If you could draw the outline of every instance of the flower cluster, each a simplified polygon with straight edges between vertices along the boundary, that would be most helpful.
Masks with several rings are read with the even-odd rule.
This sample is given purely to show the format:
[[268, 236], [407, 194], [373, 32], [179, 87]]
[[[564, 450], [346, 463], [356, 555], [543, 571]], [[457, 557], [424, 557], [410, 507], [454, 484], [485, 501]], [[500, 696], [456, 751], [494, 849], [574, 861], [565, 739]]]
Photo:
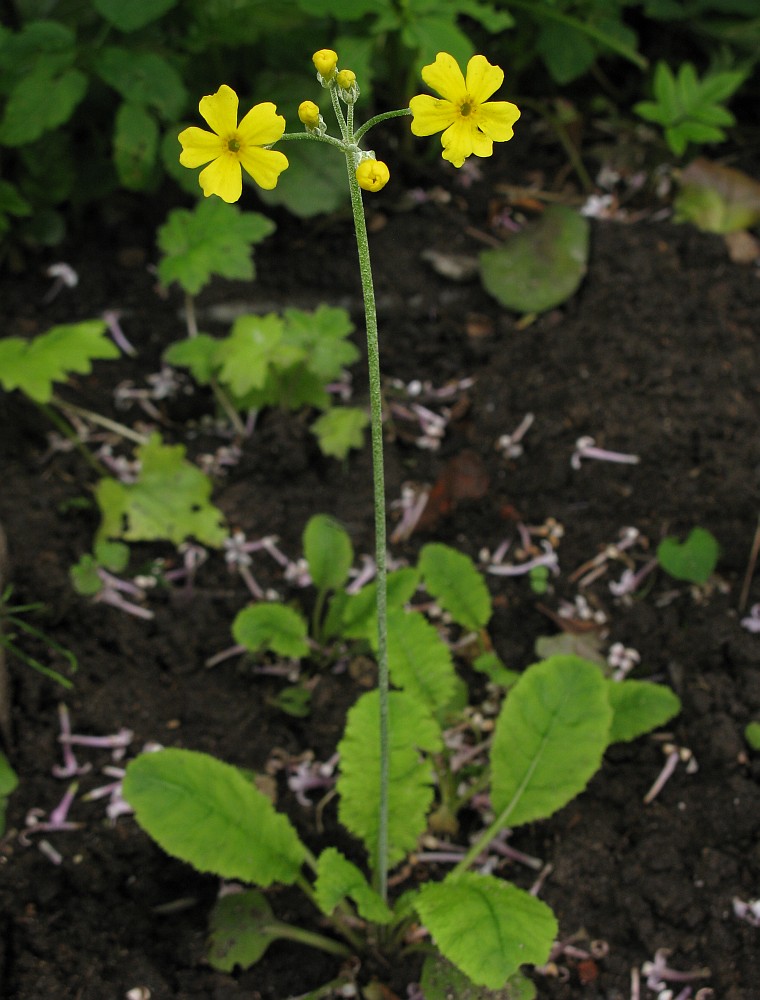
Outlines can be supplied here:
[[[198, 177], [205, 196], [216, 195], [230, 203], [240, 199], [244, 169], [262, 189], [274, 189], [282, 171], [288, 167], [288, 159], [282, 152], [268, 148], [279, 140], [303, 137], [285, 134], [285, 120], [270, 101], [255, 105], [238, 124], [238, 97], [228, 85], [222, 85], [216, 93], [202, 98], [198, 109], [212, 131], [194, 127], [185, 128], [178, 137], [182, 147], [180, 164], [192, 168], [206, 165]], [[380, 115], [369, 124], [400, 114], [411, 113], [413, 135], [426, 136], [442, 132], [443, 159], [460, 168], [469, 156], [487, 157], [493, 153], [493, 143], [509, 140], [521, 111], [509, 101], [488, 101], [503, 83], [504, 72], [479, 55], [470, 58], [465, 76], [452, 56], [440, 51], [433, 63], [423, 68], [422, 79], [441, 96], [419, 95], [411, 99], [408, 110]], [[319, 84], [333, 93], [333, 103], [342, 125], [343, 143], [326, 135], [327, 129], [316, 103], [306, 100], [299, 105], [298, 116], [310, 137], [341, 146], [346, 154], [354, 157], [356, 181], [363, 190], [377, 192], [389, 182], [390, 173], [386, 164], [376, 159], [373, 152], [362, 152], [353, 138], [351, 113], [360, 92], [356, 76], [350, 69], [338, 69], [338, 54], [330, 49], [321, 49], [312, 56]], [[335, 101], [335, 94], [349, 107], [348, 127]]]

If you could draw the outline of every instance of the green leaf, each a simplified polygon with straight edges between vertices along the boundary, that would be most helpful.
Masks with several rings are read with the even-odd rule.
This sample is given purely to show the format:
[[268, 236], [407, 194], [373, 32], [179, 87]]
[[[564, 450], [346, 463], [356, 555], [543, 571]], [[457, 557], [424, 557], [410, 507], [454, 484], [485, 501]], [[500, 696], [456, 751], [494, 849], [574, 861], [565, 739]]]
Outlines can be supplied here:
[[283, 368], [301, 361], [304, 356], [303, 350], [284, 341], [284, 324], [282, 319], [274, 314], [262, 316], [250, 315], [238, 317], [228, 337], [219, 343], [217, 357], [220, 364], [219, 381], [228, 386], [235, 396], [242, 396], [254, 389], [262, 389], [265, 385], [271, 368], [276, 366]]
[[388, 663], [392, 682], [433, 712], [448, 705], [454, 694], [456, 678], [450, 650], [437, 631], [420, 612], [409, 612], [399, 609], [391, 609], [388, 614], [388, 630], [387, 641]]
[[491, 598], [483, 577], [468, 556], [457, 550], [440, 543], [432, 543], [424, 546], [421, 552], [418, 565], [422, 575], [424, 586], [446, 612], [459, 624], [468, 629], [479, 630], [487, 625], [492, 613]]
[[352, 407], [341, 406], [332, 408], [317, 418], [311, 426], [311, 430], [318, 439], [320, 449], [324, 455], [343, 461], [351, 449], [361, 449], [364, 444], [364, 432], [370, 421], [365, 411]]
[[744, 734], [745, 739], [753, 751], [760, 751], [760, 722], [756, 721], [752, 721], [745, 727]]
[[587, 37], [580, 31], [563, 23], [550, 21], [542, 25], [535, 45], [554, 81], [560, 84], [566, 84], [581, 76], [592, 67], [596, 59], [596, 50]]
[[614, 713], [609, 738], [610, 743], [631, 741], [644, 734], [663, 725], [680, 712], [681, 706], [680, 700], [670, 688], [658, 684], [630, 679], [619, 682], [611, 680], [607, 680], [609, 701]]
[[310, 689], [301, 685], [291, 685], [282, 689], [275, 695], [267, 699], [268, 703], [290, 716], [296, 718], [306, 718], [310, 714], [312, 693]]
[[475, 658], [472, 663], [473, 668], [487, 675], [492, 682], [502, 687], [509, 688], [513, 686], [520, 677], [519, 673], [506, 668], [495, 652], [491, 651], [482, 654]]
[[573, 656], [555, 656], [528, 668], [509, 693], [496, 723], [491, 758], [492, 781], [491, 796], [494, 810], [503, 820], [503, 825], [515, 826], [550, 816], [583, 790], [599, 766], [608, 743], [612, 714], [607, 692], [607, 683], [597, 665]]
[[220, 341], [204, 332], [197, 335], [175, 343], [169, 346], [164, 352], [163, 359], [171, 365], [189, 368], [196, 382], [202, 385], [209, 384], [218, 367], [217, 353]]
[[12, 793], [18, 786], [18, 777], [11, 765], [6, 755], [0, 750], [0, 797], [6, 797]]
[[335, 909], [344, 899], [349, 898], [355, 902], [359, 913], [363, 918], [374, 923], [384, 924], [390, 922], [393, 917], [392, 912], [377, 892], [370, 887], [364, 875], [359, 868], [349, 861], [335, 847], [328, 847], [318, 856], [316, 879], [314, 887], [316, 900], [325, 915], [332, 916]]
[[491, 990], [486, 987], [476, 985], [453, 965], [439, 954], [432, 954], [425, 957], [420, 982], [420, 986], [426, 1000], [450, 1000], [454, 997], [458, 1000], [534, 1000], [536, 993], [536, 985], [519, 973], [510, 977], [503, 987], [497, 990]]
[[158, 265], [159, 278], [165, 286], [176, 280], [187, 293], [195, 295], [216, 275], [231, 279], [253, 279], [255, 272], [252, 257], [252, 247], [274, 231], [274, 223], [259, 213], [241, 212], [236, 206], [228, 204], [216, 197], [199, 201], [194, 210], [174, 209], [158, 232], [158, 245], [164, 255]]
[[292, 884], [298, 878], [305, 855], [305, 849], [288, 819], [275, 811], [271, 801], [236, 768], [203, 753], [173, 748], [140, 755], [128, 764], [123, 784], [123, 796], [135, 811], [137, 822], [166, 852], [194, 866], [197, 870], [266, 887], [274, 883]]
[[675, 219], [680, 222], [687, 221], [708, 232], [727, 233], [749, 228], [760, 222], [760, 185], [758, 181], [737, 169], [698, 158], [682, 171], [679, 178], [681, 188], [675, 200]]
[[492, 876], [465, 873], [456, 877], [450, 877], [439, 883], [427, 883], [420, 888], [416, 902], [416, 909], [441, 953], [474, 982], [494, 990], [501, 989], [522, 964], [545, 964], [558, 930], [556, 919], [547, 905], [535, 897], [509, 883]]
[[[442, 749], [440, 727], [423, 705], [402, 692], [391, 692], [389, 701], [390, 735], [389, 828], [388, 862], [392, 867], [416, 847], [418, 838], [426, 829], [426, 817], [433, 799], [432, 767], [420, 758], [419, 751], [438, 752]], [[377, 806], [380, 780], [379, 716], [379, 699], [376, 689], [361, 696], [348, 714], [345, 732], [339, 747], [341, 772], [336, 786], [340, 796], [338, 811], [340, 822], [354, 835], [362, 840], [374, 865], [377, 856], [378, 814]]]
[[118, 29], [124, 32], [132, 32], [160, 18], [177, 4], [178, 0], [130, 0], [126, 3], [122, 0], [93, 0], [93, 5], [100, 15]]
[[304, 141], [287, 143], [288, 168], [280, 177], [274, 190], [257, 189], [257, 194], [266, 205], [282, 205], [297, 217], [310, 218], [318, 214], [334, 212], [346, 204], [348, 197], [347, 186], [345, 182], [345, 160], [340, 151], [322, 148], [322, 143]]
[[37, 403], [48, 403], [52, 396], [53, 382], [65, 383], [70, 373], [89, 374], [92, 369], [92, 361], [98, 359], [112, 359], [120, 356], [119, 350], [106, 334], [106, 324], [98, 319], [80, 323], [57, 326], [30, 341], [14, 337], [0, 339], [0, 382], [8, 392], [18, 387]]
[[256, 890], [247, 890], [218, 897], [209, 917], [209, 937], [207, 957], [212, 968], [224, 972], [232, 972], [236, 965], [245, 970], [256, 963], [263, 955], [271, 943], [279, 938], [278, 924], [264, 895]]
[[[376, 647], [377, 639], [377, 584], [373, 582], [366, 585], [356, 594], [341, 593], [333, 600], [325, 627], [328, 635], [340, 635], [346, 638], [367, 640]], [[386, 580], [387, 588], [387, 610], [403, 607], [411, 598], [419, 585], [419, 571], [412, 567], [405, 567], [388, 573]]]
[[153, 52], [140, 52], [118, 46], [106, 46], [97, 53], [94, 67], [99, 76], [119, 93], [125, 101], [154, 108], [165, 120], [174, 121], [182, 114], [187, 98], [187, 91], [177, 70], [161, 56]]
[[88, 553], [82, 555], [76, 564], [70, 567], [69, 573], [72, 584], [77, 593], [83, 596], [93, 596], [101, 591], [103, 582], [97, 571], [99, 564], [93, 555]]
[[683, 544], [674, 536], [663, 539], [658, 546], [656, 554], [660, 566], [675, 579], [701, 585], [705, 584], [714, 571], [719, 555], [719, 546], [714, 536], [707, 530], [697, 527], [692, 529]]
[[353, 547], [348, 533], [335, 519], [327, 515], [318, 514], [311, 517], [304, 530], [302, 540], [303, 549], [312, 581], [317, 589], [321, 591], [338, 589], [346, 582], [354, 557]]
[[164, 445], [159, 434], [153, 433], [148, 442], [135, 450], [141, 469], [135, 483], [123, 483], [113, 479], [103, 479], [96, 486], [95, 495], [102, 513], [102, 520], [97, 540], [120, 538], [130, 541], [168, 540], [177, 545], [191, 537], [206, 545], [219, 548], [227, 535], [222, 525], [223, 515], [210, 501], [212, 482], [200, 469], [185, 460], [185, 448], [180, 445], [174, 446]]
[[306, 657], [309, 652], [307, 623], [297, 611], [283, 604], [271, 603], [259, 603], [243, 609], [236, 615], [232, 625], [232, 634], [236, 642], [242, 645], [252, 653], [260, 653], [266, 650], [270, 650], [281, 656], [295, 658]]
[[308, 368], [325, 383], [339, 378], [344, 368], [358, 359], [361, 355], [356, 346], [346, 339], [355, 328], [346, 309], [320, 305], [314, 312], [308, 312], [296, 309], [286, 309], [283, 314], [286, 325], [286, 338], [288, 342], [302, 348], [308, 359]]
[[7, 146], [19, 146], [31, 143], [38, 139], [46, 132], [56, 128], [68, 121], [87, 90], [87, 77], [77, 69], [71, 68], [58, 72], [49, 65], [41, 64], [16, 84], [9, 94], [0, 126], [0, 143]]
[[564, 302], [577, 290], [586, 272], [589, 244], [589, 221], [574, 210], [562, 205], [549, 205], [537, 221], [529, 223], [521, 232], [509, 237], [503, 247], [482, 252], [480, 256], [481, 278], [485, 289], [504, 306], [524, 313], [543, 312]]
[[119, 179], [124, 187], [130, 190], [139, 191], [145, 190], [153, 177], [159, 142], [159, 129], [154, 117], [143, 105], [129, 101], [122, 103], [116, 114], [113, 151], [114, 161]]

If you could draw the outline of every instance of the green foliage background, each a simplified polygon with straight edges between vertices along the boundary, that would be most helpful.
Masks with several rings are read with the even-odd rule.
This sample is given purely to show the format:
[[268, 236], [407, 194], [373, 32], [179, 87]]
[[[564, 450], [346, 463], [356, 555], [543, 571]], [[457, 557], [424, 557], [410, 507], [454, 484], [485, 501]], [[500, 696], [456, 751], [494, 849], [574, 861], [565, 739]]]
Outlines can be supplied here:
[[[615, 77], [618, 98], [630, 109], [636, 101], [672, 131], [683, 128], [649, 102], [654, 61], [671, 47], [696, 62], [700, 82], [736, 69], [750, 81], [760, 48], [760, 17], [755, 0], [360, 0], [132, 0], [17, 0], [8, 4], [0, 32], [0, 233], [37, 246], [61, 241], [68, 222], [92, 202], [103, 203], [120, 191], [156, 194], [168, 180], [197, 197], [195, 174], [179, 167], [177, 133], [188, 124], [198, 124], [197, 101], [224, 82], [239, 91], [242, 105], [273, 99], [291, 123], [300, 100], [317, 98], [309, 59], [316, 44], [334, 47], [360, 77], [367, 112], [404, 106], [420, 86], [419, 69], [443, 49], [463, 62], [477, 50], [506, 69], [508, 94], [528, 101], [563, 96], [569, 87], [594, 80], [592, 92], [607, 73]], [[282, 184], [263, 198], [303, 215], [335, 209], [336, 187], [327, 175], [316, 185], [311, 144], [299, 144]], [[710, 125], [726, 125], [732, 117], [720, 109], [710, 111]], [[310, 195], [322, 194], [306, 203], [300, 178], [308, 170]], [[330, 157], [319, 156], [320, 169], [329, 171]], [[698, 142], [703, 131], [685, 129]], [[703, 91], [710, 96], [716, 88], [705, 82]], [[644, 51], [657, 38], [657, 53]], [[618, 80], [631, 81], [621, 93]]]

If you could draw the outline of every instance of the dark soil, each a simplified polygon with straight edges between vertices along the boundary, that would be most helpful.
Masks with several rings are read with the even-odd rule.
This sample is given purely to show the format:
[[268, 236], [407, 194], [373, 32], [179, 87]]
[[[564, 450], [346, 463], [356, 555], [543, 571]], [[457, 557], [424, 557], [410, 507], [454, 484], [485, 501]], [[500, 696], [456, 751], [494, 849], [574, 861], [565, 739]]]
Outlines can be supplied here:
[[[760, 507], [759, 289], [757, 268], [730, 263], [723, 239], [646, 215], [637, 222], [593, 222], [589, 275], [572, 301], [523, 328], [473, 281], [451, 282], [421, 257], [423, 250], [472, 255], [484, 246], [471, 229], [489, 233], [489, 183], [458, 189], [452, 201], [397, 211], [398, 191], [369, 202], [385, 376], [443, 384], [472, 377], [437, 453], [389, 434], [386, 456], [389, 501], [407, 481], [444, 487], [462, 453], [479, 457], [490, 481], [486, 494], [441, 510], [406, 542], [392, 545], [392, 557], [413, 560], [423, 542], [440, 539], [474, 556], [516, 535], [516, 520], [536, 526], [553, 517], [565, 527], [558, 550], [561, 572], [543, 598], [533, 595], [526, 578], [488, 577], [496, 608], [490, 632], [502, 660], [517, 670], [534, 661], [536, 637], [558, 632], [550, 614], [580, 592], [608, 617], [603, 648], [618, 640], [642, 654], [635, 676], [673, 685], [684, 707], [669, 729], [673, 742], [694, 752], [696, 773], [681, 765], [651, 805], [642, 801], [664, 763], [662, 740], [647, 738], [614, 747], [586, 792], [552, 819], [517, 832], [513, 844], [553, 865], [540, 894], [556, 910], [563, 939], [607, 941], [606, 958], [560, 958], [561, 977], [536, 976], [539, 998], [629, 1000], [632, 972], [665, 947], [676, 970], [711, 969], [691, 987], [710, 986], [719, 1000], [752, 1000], [760, 995], [759, 931], [733, 914], [732, 901], [760, 895], [760, 760], [744, 745], [743, 727], [760, 713], [760, 638], [741, 627], [738, 606]], [[206, 751], [262, 772], [276, 751], [326, 760], [335, 750], [347, 708], [363, 689], [348, 673], [318, 675], [310, 717], [293, 719], [270, 704], [284, 683], [233, 657], [208, 670], [204, 660], [230, 645], [230, 621], [249, 595], [216, 554], [199, 571], [194, 588], [150, 592], [154, 620], [145, 622], [75, 595], [67, 570], [91, 545], [97, 513], [73, 502], [88, 496], [93, 474], [76, 453], [45, 455], [49, 425], [15, 393], [0, 400], [0, 520], [7, 530], [17, 602], [43, 601], [46, 610], [29, 620], [76, 654], [80, 668], [65, 698], [77, 733], [105, 734], [126, 725], [136, 733], [130, 754], [149, 741]], [[106, 1000], [145, 986], [154, 1000], [260, 998], [278, 1000], [314, 989], [339, 973], [339, 962], [295, 945], [275, 944], [253, 971], [219, 974], [204, 963], [206, 920], [218, 883], [165, 856], [127, 816], [109, 825], [102, 801], [84, 802], [80, 794], [102, 783], [109, 752], [81, 749], [94, 771], [83, 779], [71, 815], [83, 828], [47, 838], [63, 857], [59, 864], [17, 838], [29, 808], [53, 809], [67, 785], [50, 774], [59, 757], [57, 710], [62, 689], [12, 660], [12, 760], [22, 781], [10, 801], [0, 867], [0, 995], [8, 1000]], [[75, 379], [71, 399], [122, 420], [111, 393], [125, 377], [142, 386], [167, 344], [183, 336], [179, 295], [161, 296], [148, 266], [156, 261], [151, 238], [129, 219], [96, 242], [89, 238], [47, 257], [70, 262], [80, 274], [80, 286], [44, 303], [49, 283], [38, 260], [0, 283], [5, 335], [30, 335], [116, 307], [139, 355]], [[218, 481], [214, 501], [250, 539], [275, 534], [291, 559], [299, 556], [302, 527], [317, 511], [336, 515], [351, 534], [357, 554], [373, 551], [368, 448], [342, 464], [320, 456], [305, 415], [264, 412], [237, 465]], [[220, 283], [199, 298], [200, 327], [223, 333], [208, 307], [245, 301], [255, 310], [345, 304], [360, 325], [361, 311], [350, 225], [342, 216], [299, 225], [283, 216], [276, 235], [257, 251], [258, 280], [248, 287]], [[631, 551], [640, 566], [662, 537], [698, 526], [711, 530], [721, 545], [718, 575], [700, 590], [655, 573], [636, 600], [618, 600], [608, 589], [625, 567], [619, 560], [583, 590], [574, 573], [632, 525], [644, 536]], [[225, 443], [194, 425], [212, 403], [199, 393], [163, 405], [165, 439], [187, 443], [193, 456]], [[319, 830], [315, 810], [299, 806], [278, 772], [279, 800], [313, 849], [334, 839], [335, 802], [328, 804]], [[576, 439], [584, 434], [608, 448], [640, 455], [639, 465], [570, 461]], [[420, 971], [413, 965], [359, 970], [360, 983], [374, 974], [400, 998]], [[261, 584], [308, 603], [310, 592], [287, 586], [272, 560], [259, 555], [253, 568]], [[536, 415], [520, 458], [506, 459], [494, 445], [530, 412]], [[283, 919], [317, 921], [290, 892], [272, 892], [272, 905]], [[175, 555], [167, 546], [138, 546], [136, 562]], [[503, 874], [528, 887], [535, 873], [506, 865]], [[363, 368], [354, 368], [355, 400], [366, 399]], [[64, 662], [28, 641], [29, 650], [62, 670]], [[747, 603], [760, 601], [757, 577]]]

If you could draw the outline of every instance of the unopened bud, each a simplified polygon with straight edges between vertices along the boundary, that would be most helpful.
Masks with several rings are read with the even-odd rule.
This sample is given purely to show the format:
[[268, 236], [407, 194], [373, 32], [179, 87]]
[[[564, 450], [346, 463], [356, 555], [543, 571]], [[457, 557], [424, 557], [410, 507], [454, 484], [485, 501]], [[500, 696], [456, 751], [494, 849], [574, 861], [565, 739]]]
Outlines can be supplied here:
[[315, 129], [319, 128], [320, 122], [320, 114], [318, 106], [313, 102], [308, 100], [301, 103], [298, 108], [298, 116], [300, 121], [309, 129]]
[[324, 85], [331, 80], [335, 73], [338, 60], [338, 56], [335, 51], [328, 49], [322, 49], [314, 53], [313, 58], [314, 67], [315, 66], [323, 84]]
[[376, 192], [380, 190], [388, 183], [390, 176], [389, 169], [385, 163], [371, 158], [363, 159], [356, 169], [356, 177], [360, 188], [372, 192]]

